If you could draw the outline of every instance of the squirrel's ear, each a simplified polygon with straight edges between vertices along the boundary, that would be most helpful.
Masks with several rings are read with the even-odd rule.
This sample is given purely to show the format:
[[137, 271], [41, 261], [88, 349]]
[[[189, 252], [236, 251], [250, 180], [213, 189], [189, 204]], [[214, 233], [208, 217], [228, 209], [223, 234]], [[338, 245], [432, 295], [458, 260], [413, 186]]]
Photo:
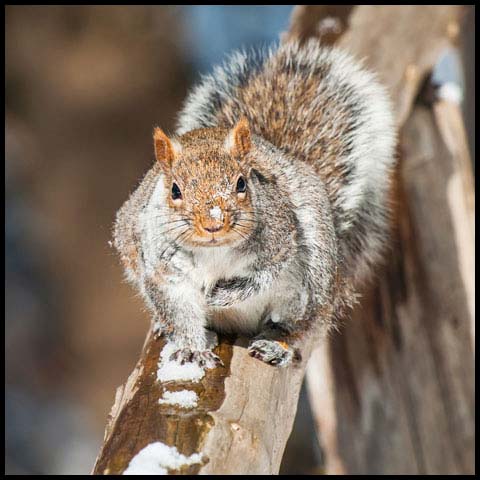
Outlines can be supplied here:
[[251, 138], [250, 129], [248, 121], [246, 117], [242, 117], [232, 129], [229, 134], [227, 140], [227, 147], [230, 152], [235, 155], [243, 157], [245, 155], [250, 151], [251, 147]]
[[174, 146], [172, 142], [167, 136], [159, 127], [155, 127], [153, 136], [154, 140], [154, 146], [156, 159], [164, 169], [169, 169], [171, 166], [175, 157], [176, 152]]

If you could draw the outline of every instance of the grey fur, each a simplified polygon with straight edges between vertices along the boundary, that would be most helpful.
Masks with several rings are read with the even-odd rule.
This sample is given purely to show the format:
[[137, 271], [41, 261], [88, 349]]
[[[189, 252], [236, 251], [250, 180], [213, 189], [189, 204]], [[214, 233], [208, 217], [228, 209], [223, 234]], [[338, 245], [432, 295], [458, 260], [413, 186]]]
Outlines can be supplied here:
[[[291, 42], [259, 57], [237, 52], [223, 67], [218, 68], [191, 93], [179, 118], [178, 135], [200, 127], [232, 127], [242, 114], [247, 117], [254, 133], [249, 158], [253, 165], [248, 184], [253, 206], [255, 227], [247, 239], [217, 252], [189, 247], [182, 237], [164, 227], [165, 221], [176, 218], [162, 203], [163, 174], [156, 165], [117, 215], [114, 234], [115, 244], [125, 262], [127, 276], [138, 288], [155, 318], [162, 319], [164, 329], [179, 346], [178, 358], [196, 359], [195, 352], [207, 352], [205, 328], [257, 335], [249, 346], [251, 355], [273, 365], [285, 366], [298, 356], [303, 334], [327, 330], [345, 308], [355, 302], [354, 284], [368, 277], [370, 270], [378, 261], [388, 240], [388, 188], [393, 164], [394, 130], [390, 105], [382, 88], [373, 77], [342, 51], [322, 48], [316, 42], [308, 42], [304, 47]], [[277, 76], [284, 82], [274, 89], [280, 101], [272, 107], [267, 100], [250, 103], [242, 102], [242, 92], [258, 83], [268, 96], [268, 80]], [[300, 105], [290, 104], [292, 88], [302, 89], [306, 81], [310, 86], [308, 92], [312, 97]], [[305, 320], [307, 310], [318, 312], [316, 324]], [[212, 259], [216, 254], [224, 262], [221, 269]], [[158, 271], [168, 272], [161, 282]], [[155, 214], [156, 205], [163, 215]], [[214, 358], [207, 353], [209, 363]]]

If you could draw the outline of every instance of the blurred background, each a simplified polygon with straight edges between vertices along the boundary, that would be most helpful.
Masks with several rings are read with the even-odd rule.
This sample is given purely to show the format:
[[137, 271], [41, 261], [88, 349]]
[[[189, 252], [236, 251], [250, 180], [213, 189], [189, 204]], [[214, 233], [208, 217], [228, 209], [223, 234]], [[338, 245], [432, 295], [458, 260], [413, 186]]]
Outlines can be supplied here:
[[[154, 160], [151, 136], [154, 124], [173, 133], [176, 115], [190, 86], [231, 50], [239, 47], [270, 44], [287, 28], [292, 5], [273, 6], [6, 6], [5, 200], [6, 354], [6, 474], [89, 474], [102, 441], [107, 415], [112, 405], [116, 387], [124, 383], [135, 364], [150, 322], [141, 301], [124, 281], [119, 261], [109, 244], [114, 215]], [[321, 453], [315, 448], [313, 420], [303, 391], [294, 431], [287, 447], [282, 473], [306, 474], [321, 471]], [[465, 62], [466, 72], [461, 71], [458, 51], [446, 52], [433, 76], [454, 82], [473, 99], [473, 61]], [[474, 101], [465, 102], [473, 159], [474, 155]], [[465, 44], [473, 60], [474, 16], [465, 25]]]

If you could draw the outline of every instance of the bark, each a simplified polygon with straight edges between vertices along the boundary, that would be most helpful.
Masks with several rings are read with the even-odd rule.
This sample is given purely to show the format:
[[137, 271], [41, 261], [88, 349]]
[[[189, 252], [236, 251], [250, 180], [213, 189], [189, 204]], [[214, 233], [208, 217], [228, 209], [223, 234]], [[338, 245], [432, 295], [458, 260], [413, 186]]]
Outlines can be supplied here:
[[[183, 382], [171, 382], [162, 384], [155, 379], [159, 356], [164, 344], [163, 340], [158, 340], [149, 332], [140, 360], [125, 385], [118, 389], [106, 429], [103, 445], [94, 468], [94, 474], [118, 474], [123, 472], [133, 457], [148, 444], [159, 441], [168, 445], [175, 445], [179, 452], [187, 456], [202, 451], [204, 463], [184, 468], [178, 473], [194, 474], [278, 473], [285, 445], [293, 424], [299, 392], [305, 369], [305, 360], [298, 366], [286, 369], [277, 369], [252, 358], [246, 353], [246, 339], [236, 339], [222, 338], [215, 350], [226, 366], [207, 371], [206, 375], [199, 383]], [[168, 405], [160, 405], [158, 401], [165, 390], [184, 390], [194, 390], [199, 398], [197, 407], [187, 410]], [[304, 355], [308, 358], [312, 342], [305, 345]]]
[[[175, 446], [184, 455], [202, 452], [203, 462], [171, 473], [258, 474], [277, 474], [295, 415], [300, 387], [312, 346], [312, 339], [307, 339], [302, 352], [302, 364], [286, 369], [273, 368], [251, 358], [246, 353], [246, 340], [222, 338], [216, 350], [226, 367], [208, 371], [200, 383], [159, 384], [156, 380], [156, 369], [163, 341], [154, 339], [149, 331], [140, 360], [124, 387], [119, 387], [106, 430], [104, 442], [94, 469], [95, 474], [122, 473], [133, 457], [145, 446], [156, 441]], [[434, 63], [442, 46], [449, 42], [448, 26], [458, 21], [461, 9], [455, 6], [425, 7], [357, 7], [353, 9], [338, 10], [340, 30], [319, 29], [325, 43], [337, 41], [361, 56], [369, 55], [367, 62], [380, 76], [393, 93], [399, 125], [405, 120], [421, 82]], [[356, 332], [333, 336], [325, 351], [323, 370], [331, 376], [320, 377], [321, 401], [332, 414], [334, 449], [324, 445], [330, 463], [337, 454], [339, 467], [346, 470], [345, 449], [350, 426], [349, 422], [341, 422], [338, 416], [346, 408], [351, 415], [357, 413], [363, 393], [356, 389], [351, 391], [347, 388], [360, 382], [352, 368], [343, 368], [349, 342], [355, 343]], [[417, 250], [401, 253], [397, 264], [401, 264], [406, 254], [409, 261], [401, 277], [382, 277], [391, 282], [372, 290], [373, 294], [384, 293], [386, 303], [381, 305], [391, 316], [398, 298], [405, 298], [412, 286], [401, 282], [418, 276], [412, 261]], [[157, 404], [164, 390], [180, 390], [185, 388], [196, 391], [199, 397], [198, 406], [189, 410]], [[364, 304], [349, 324], [361, 329], [362, 321], [372, 323], [378, 318], [393, 322], [392, 317], [381, 317], [372, 298], [367, 295]], [[395, 412], [388, 411], [386, 417], [383, 404], [374, 398], [382, 389], [374, 384], [373, 390], [365, 390], [376, 406], [367, 418], [359, 417], [361, 423], [376, 426], [376, 413], [380, 412], [385, 432]], [[299, 36], [303, 22], [310, 18], [300, 6], [294, 13], [290, 32], [286, 35]], [[398, 334], [399, 324], [387, 323], [378, 348], [386, 348], [393, 342], [390, 330]], [[375, 458], [385, 456], [379, 463], [388, 461], [387, 448], [368, 450]], [[400, 435], [405, 435], [414, 420], [409, 416], [402, 424]], [[418, 301], [431, 292], [427, 289], [417, 292], [416, 302], [411, 308], [419, 310]], [[442, 377], [437, 389], [443, 394], [448, 387], [449, 378]], [[370, 359], [367, 343], [358, 358], [364, 363]], [[319, 368], [314, 360], [310, 365], [311, 378], [318, 378]], [[438, 369], [437, 361], [441, 356], [442, 350], [434, 357], [426, 355], [428, 362]], [[333, 16], [332, 10], [320, 8], [316, 14]], [[410, 237], [410, 223], [403, 224], [403, 235]], [[464, 317], [459, 310], [457, 320], [461, 334]], [[331, 369], [334, 354], [344, 362]], [[407, 391], [411, 395], [422, 395], [421, 383], [417, 390]], [[413, 351], [424, 349], [426, 345], [413, 343]], [[439, 396], [447, 402], [455, 402], [457, 397]], [[316, 410], [322, 435], [322, 412]], [[453, 272], [446, 267], [442, 271], [449, 279]], [[390, 299], [388, 288], [393, 286], [399, 282]], [[458, 380], [468, 397], [468, 385]], [[378, 359], [374, 361], [375, 368], [384, 368]], [[436, 351], [437, 344], [428, 343], [428, 348]], [[441, 253], [452, 255], [445, 245]], [[457, 367], [464, 356], [454, 358]], [[450, 269], [459, 265], [447, 263]], [[446, 292], [438, 290], [441, 299]], [[471, 411], [462, 403], [463, 410]], [[389, 376], [384, 382], [393, 382]]]

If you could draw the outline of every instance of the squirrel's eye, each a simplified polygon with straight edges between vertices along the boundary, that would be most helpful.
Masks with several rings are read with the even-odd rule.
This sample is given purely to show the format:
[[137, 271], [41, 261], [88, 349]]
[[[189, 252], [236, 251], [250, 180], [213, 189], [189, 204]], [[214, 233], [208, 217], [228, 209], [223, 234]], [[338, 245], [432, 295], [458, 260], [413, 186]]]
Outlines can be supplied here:
[[174, 200], [183, 198], [180, 190], [177, 184], [175, 183], [173, 183], [172, 188], [172, 199]]
[[237, 193], [244, 193], [246, 190], [246, 183], [243, 177], [241, 176], [240, 176], [237, 181], [236, 189]]

